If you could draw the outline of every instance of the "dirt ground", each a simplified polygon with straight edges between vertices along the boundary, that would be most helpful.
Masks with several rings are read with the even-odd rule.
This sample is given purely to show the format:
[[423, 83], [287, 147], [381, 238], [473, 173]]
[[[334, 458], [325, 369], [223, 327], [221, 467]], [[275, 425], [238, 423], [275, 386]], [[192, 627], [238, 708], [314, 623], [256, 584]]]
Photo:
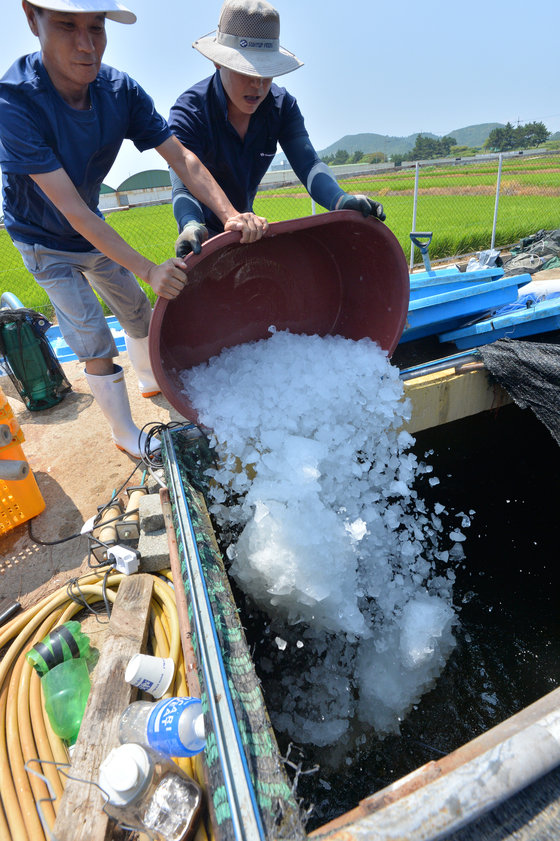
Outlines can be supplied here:
[[[69, 579], [88, 570], [87, 562], [88, 542], [84, 536], [57, 545], [44, 546], [32, 541], [29, 532], [29, 522], [34, 536], [43, 541], [54, 541], [79, 533], [85, 521], [97, 513], [97, 509], [111, 498], [114, 489], [119, 489], [132, 471], [136, 462], [113, 445], [108, 424], [90, 393], [83, 372], [83, 365], [76, 361], [63, 364], [63, 369], [73, 388], [59, 404], [47, 410], [30, 412], [7, 376], [0, 376], [0, 385], [25, 436], [22, 448], [46, 504], [45, 510], [33, 519], [0, 536], [0, 602], [13, 599], [25, 608], [64, 584]], [[164, 423], [180, 418], [162, 394], [150, 399], [142, 398], [127, 353], [122, 353], [118, 360], [125, 372], [133, 418], [138, 426], [151, 422]], [[136, 474], [135, 481], [140, 482], [140, 475]]]

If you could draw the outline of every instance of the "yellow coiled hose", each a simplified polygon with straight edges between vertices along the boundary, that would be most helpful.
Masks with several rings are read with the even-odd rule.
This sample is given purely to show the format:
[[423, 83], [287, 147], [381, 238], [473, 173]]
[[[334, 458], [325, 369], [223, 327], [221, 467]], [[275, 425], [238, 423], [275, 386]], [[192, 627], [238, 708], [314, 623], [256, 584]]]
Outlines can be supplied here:
[[[48, 828], [52, 831], [66, 778], [63, 772], [69, 760], [65, 745], [52, 730], [43, 703], [40, 678], [25, 658], [26, 652], [56, 627], [84, 609], [84, 605], [73, 601], [66, 585], [17, 616], [0, 629], [0, 651], [3, 655], [0, 665], [0, 841], [50, 841], [39, 818], [38, 803]], [[171, 570], [165, 570], [154, 577], [149, 626], [150, 647], [154, 655], [173, 658], [176, 664], [174, 681], [165, 696], [187, 696], [188, 692], [174, 592], [165, 579], [172, 583]], [[115, 601], [122, 574], [108, 572], [109, 566], [79, 578], [79, 594], [91, 605], [105, 600]], [[183, 769], [202, 784], [203, 776], [200, 755], [193, 758], [182, 758], [175, 760]], [[201, 821], [194, 841], [207, 841], [212, 838], [210, 823]], [[53, 800], [48, 787], [41, 777], [27, 771], [24, 765], [38, 757], [43, 763], [31, 762], [30, 767], [44, 775], [54, 796]]]

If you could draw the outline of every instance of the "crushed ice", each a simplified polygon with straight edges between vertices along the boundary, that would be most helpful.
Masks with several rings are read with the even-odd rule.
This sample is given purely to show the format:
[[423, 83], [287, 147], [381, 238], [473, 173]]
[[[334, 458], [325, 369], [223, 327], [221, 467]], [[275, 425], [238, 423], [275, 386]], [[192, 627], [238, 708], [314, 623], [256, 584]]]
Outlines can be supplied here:
[[[366, 339], [355, 342], [338, 336], [317, 337], [271, 331], [271, 338], [227, 349], [207, 363], [181, 373], [183, 384], [202, 424], [212, 429], [219, 466], [211, 469], [210, 510], [220, 528], [238, 527], [239, 537], [229, 545], [230, 575], [271, 619], [277, 649], [292, 659], [268, 708], [275, 726], [297, 741], [328, 745], [341, 738], [355, 718], [384, 734], [398, 731], [400, 721], [437, 679], [454, 645], [453, 627], [457, 619], [452, 603], [453, 565], [463, 558], [463, 534], [455, 529], [451, 551], [442, 551], [444, 505], [437, 503], [431, 512], [414, 488], [416, 479], [433, 470], [409, 451], [414, 440], [402, 427], [410, 412], [398, 371], [374, 342]], [[471, 524], [463, 513], [461, 527]]]

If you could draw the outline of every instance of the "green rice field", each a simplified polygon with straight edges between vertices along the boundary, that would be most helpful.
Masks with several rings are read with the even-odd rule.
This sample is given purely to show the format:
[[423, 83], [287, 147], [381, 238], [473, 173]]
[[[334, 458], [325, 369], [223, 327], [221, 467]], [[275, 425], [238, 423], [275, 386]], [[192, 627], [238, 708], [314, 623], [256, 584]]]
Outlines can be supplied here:
[[[429, 252], [431, 260], [469, 254], [490, 247], [494, 212], [498, 161], [471, 164], [421, 167], [415, 230], [434, 232]], [[537, 158], [507, 159], [503, 162], [495, 242], [496, 248], [504, 248], [539, 230], [560, 228], [560, 156], [551, 155]], [[383, 203], [387, 217], [386, 223], [398, 239], [409, 261], [411, 252], [410, 237], [413, 210], [414, 170], [398, 171], [340, 180], [341, 187], [349, 193], [365, 193], [376, 197]], [[177, 231], [170, 203], [107, 214], [107, 220], [132, 247], [159, 264], [172, 255]], [[0, 228], [0, 294], [8, 290], [16, 295], [24, 305], [44, 312], [49, 318], [52, 314], [47, 297], [23, 266], [20, 256], [4, 230]], [[255, 212], [273, 222], [312, 214], [312, 201], [301, 185], [259, 192], [254, 205]], [[421, 255], [416, 250], [415, 263], [421, 263]], [[151, 289], [142, 284], [153, 301]], [[316, 212], [324, 212], [322, 208], [316, 207]]]

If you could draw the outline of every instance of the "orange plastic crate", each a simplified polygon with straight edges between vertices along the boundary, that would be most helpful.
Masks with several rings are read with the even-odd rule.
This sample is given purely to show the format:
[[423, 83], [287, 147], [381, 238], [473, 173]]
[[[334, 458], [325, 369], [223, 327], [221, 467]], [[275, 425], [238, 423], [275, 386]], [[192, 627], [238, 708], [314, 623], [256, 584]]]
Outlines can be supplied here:
[[9, 426], [12, 433], [12, 442], [21, 444], [25, 440], [23, 432], [16, 419], [5, 395], [0, 386], [0, 425], [5, 424]]
[[[31, 470], [25, 479], [16, 481], [6, 481], [0, 478], [0, 536], [42, 512], [46, 506], [34, 476]], [[12, 444], [0, 449], [0, 471], [2, 459], [26, 460], [22, 448], [19, 444]]]
[[24, 480], [11, 481], [1, 479], [1, 460], [8, 460], [26, 461], [21, 444], [24, 439], [23, 433], [3, 392], [0, 387], [0, 424], [8, 424], [13, 435], [12, 443], [0, 448], [0, 537], [16, 527], [42, 512], [46, 506], [34, 476], [31, 470]]

